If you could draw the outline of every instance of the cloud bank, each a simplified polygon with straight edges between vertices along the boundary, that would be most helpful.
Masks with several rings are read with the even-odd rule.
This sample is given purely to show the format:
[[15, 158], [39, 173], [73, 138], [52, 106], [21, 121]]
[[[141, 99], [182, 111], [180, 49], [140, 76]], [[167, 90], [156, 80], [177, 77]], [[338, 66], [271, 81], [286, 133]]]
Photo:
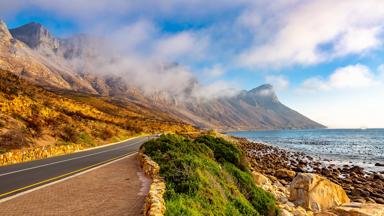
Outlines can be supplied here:
[[[382, 45], [384, 14], [384, 2], [380, 0], [357, 0], [343, 1], [321, 0], [306, 1], [292, 0], [278, 0], [274, 1], [260, 0], [256, 1], [246, 0], [235, 1], [223, 0], [211, 2], [199, 0], [186, 1], [152, 0], [135, 1], [115, 0], [106, 1], [102, 0], [89, 1], [85, 0], [21, 0], [17, 1], [5, 0], [0, 2], [0, 15], [13, 18], [15, 14], [21, 13], [29, 8], [36, 8], [56, 17], [67, 20], [90, 32], [108, 35], [112, 32], [119, 32], [118, 39], [126, 40], [122, 48], [138, 48], [143, 49], [149, 54], [164, 58], [178, 60], [183, 59], [187, 63], [194, 63], [203, 59], [214, 65], [223, 60], [232, 66], [252, 68], [267, 67], [282, 67], [296, 65], [312, 65], [351, 55], [363, 55], [371, 50], [380, 49]], [[164, 28], [167, 24], [177, 25], [176, 31]]]
[[[251, 15], [243, 14], [246, 18], [243, 22], [251, 28], [256, 29], [256, 35], [260, 26], [266, 25], [271, 28], [264, 42], [256, 41], [249, 50], [244, 51], [239, 59], [241, 64], [251, 67], [262, 66], [277, 66], [279, 67], [297, 64], [307, 65], [320, 63], [332, 59], [352, 54], [361, 54], [367, 51], [378, 48], [382, 45], [381, 40], [383, 32], [384, 12], [384, 2], [379, 0], [372, 0], [362, 1], [356, 0], [346, 1], [317, 0], [313, 1], [285, 1], [291, 3], [284, 7], [267, 7], [268, 13], [268, 17], [261, 21], [253, 17], [253, 14], [257, 14], [261, 9], [256, 7]], [[256, 23], [251, 21], [252, 18]]]
[[[381, 72], [372, 72], [369, 67], [359, 64], [354, 65], [350, 65], [340, 68], [336, 69], [327, 79], [320, 77], [313, 77], [306, 80], [302, 83], [301, 88], [304, 90], [326, 90], [343, 89], [364, 88], [368, 87], [369, 88], [378, 85], [382, 84]], [[381, 67], [383, 66], [379, 66], [379, 71]]]

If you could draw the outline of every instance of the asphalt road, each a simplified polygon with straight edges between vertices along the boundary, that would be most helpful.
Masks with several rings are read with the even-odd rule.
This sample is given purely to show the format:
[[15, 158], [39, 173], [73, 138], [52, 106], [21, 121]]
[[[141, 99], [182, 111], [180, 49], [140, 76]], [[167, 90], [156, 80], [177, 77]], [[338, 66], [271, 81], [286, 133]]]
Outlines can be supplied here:
[[0, 200], [6, 197], [11, 196], [16, 194], [69, 176], [100, 165], [125, 156], [137, 152], [140, 146], [146, 141], [152, 138], [151, 136], [136, 138], [120, 143], [76, 153], [39, 160], [0, 167]]

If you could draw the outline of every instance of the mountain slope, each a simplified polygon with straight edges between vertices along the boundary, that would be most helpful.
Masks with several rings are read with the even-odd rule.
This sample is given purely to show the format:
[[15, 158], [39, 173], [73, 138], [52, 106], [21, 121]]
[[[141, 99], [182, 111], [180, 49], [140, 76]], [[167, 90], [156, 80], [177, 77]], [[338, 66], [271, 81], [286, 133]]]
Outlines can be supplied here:
[[74, 143], [81, 144], [89, 147], [109, 142], [142, 133], [152, 133], [168, 131], [175, 132], [182, 132], [195, 131], [196, 129], [190, 125], [184, 123], [156, 109], [133, 103], [125, 99], [103, 97], [69, 91], [49, 91], [11, 73], [0, 69], [0, 154], [5, 151], [36, 145], [66, 145]]
[[295, 111], [287, 107], [279, 101], [275, 94], [272, 86], [267, 84], [261, 86], [249, 91], [243, 91], [238, 95], [231, 97], [224, 97], [219, 99], [195, 102], [181, 103], [172, 110], [173, 114], [187, 120], [187, 122], [197, 125], [201, 127], [216, 128], [223, 130], [249, 130], [266, 129], [289, 128], [320, 128], [324, 126], [315, 122]]
[[[323, 126], [313, 121], [282, 104], [278, 99], [270, 85], [264, 85], [249, 91], [242, 91], [234, 96], [207, 99], [195, 96], [192, 92], [201, 85], [195, 80], [191, 79], [182, 92], [177, 94], [171, 91], [152, 91], [148, 93], [140, 86], [116, 75], [96, 73], [88, 63], [100, 58], [107, 62], [114, 58], [98, 51], [98, 46], [104, 46], [102, 40], [81, 35], [63, 39], [55, 38], [48, 30], [38, 23], [30, 23], [9, 31], [4, 23], [0, 21], [0, 68], [12, 72], [46, 88], [70, 90], [98, 95], [128, 98], [132, 103], [144, 105], [153, 109], [160, 110], [173, 118], [181, 119], [186, 122], [204, 128], [213, 128], [221, 130], [242, 130], [288, 128], [317, 128]], [[171, 70], [179, 65], [171, 65], [164, 70]], [[82, 60], [81, 68], [74, 62]], [[124, 71], [119, 73], [124, 74]]]

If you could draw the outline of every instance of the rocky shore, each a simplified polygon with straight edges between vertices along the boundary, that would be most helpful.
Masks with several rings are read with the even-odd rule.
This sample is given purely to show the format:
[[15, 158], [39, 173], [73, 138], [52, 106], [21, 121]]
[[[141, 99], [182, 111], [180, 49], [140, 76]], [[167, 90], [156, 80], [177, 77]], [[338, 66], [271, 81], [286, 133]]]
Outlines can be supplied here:
[[351, 201], [362, 203], [373, 203], [384, 204], [384, 172], [367, 172], [362, 168], [358, 166], [348, 165], [337, 165], [332, 163], [331, 161], [326, 163], [317, 161], [310, 156], [303, 153], [289, 151], [284, 149], [261, 143], [250, 142], [248, 139], [234, 137], [240, 146], [245, 152], [253, 170], [258, 172], [266, 176], [270, 179], [277, 181], [284, 186], [288, 186], [295, 176], [299, 173], [311, 173], [320, 175], [325, 177], [334, 183], [341, 186], [346, 192]]

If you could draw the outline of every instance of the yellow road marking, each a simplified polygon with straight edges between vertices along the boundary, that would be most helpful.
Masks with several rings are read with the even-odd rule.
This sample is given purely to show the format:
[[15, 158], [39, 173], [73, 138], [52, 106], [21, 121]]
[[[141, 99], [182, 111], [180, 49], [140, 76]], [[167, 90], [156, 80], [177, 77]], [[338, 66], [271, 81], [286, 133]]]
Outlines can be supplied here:
[[80, 172], [86, 170], [100, 165], [126, 156], [133, 153], [129, 153], [127, 154], [123, 154], [125, 155], [115, 157], [89, 166], [81, 168], [77, 170], [69, 172], [70, 173], [63, 174], [59, 176], [53, 177], [39, 182], [25, 186], [21, 188], [16, 189], [2, 194], [0, 194], [0, 198], [1, 198], [10, 194], [11, 194], [30, 188], [36, 186], [52, 181], [57, 180], [64, 177]]
[[[128, 146], [123, 146], [119, 147], [97, 152], [90, 154], [85, 155], [77, 157], [66, 159], [50, 163], [27, 168], [14, 171], [8, 172], [9, 173], [0, 174], [0, 177], [3, 176], [7, 175], [21, 172], [34, 169], [48, 166], [65, 162], [75, 160], [82, 158], [88, 157], [101, 154], [107, 152], [116, 151], [114, 150], [122, 149], [128, 147]], [[129, 144], [129, 146], [133, 145], [140, 143], [142, 141], [139, 141]]]

